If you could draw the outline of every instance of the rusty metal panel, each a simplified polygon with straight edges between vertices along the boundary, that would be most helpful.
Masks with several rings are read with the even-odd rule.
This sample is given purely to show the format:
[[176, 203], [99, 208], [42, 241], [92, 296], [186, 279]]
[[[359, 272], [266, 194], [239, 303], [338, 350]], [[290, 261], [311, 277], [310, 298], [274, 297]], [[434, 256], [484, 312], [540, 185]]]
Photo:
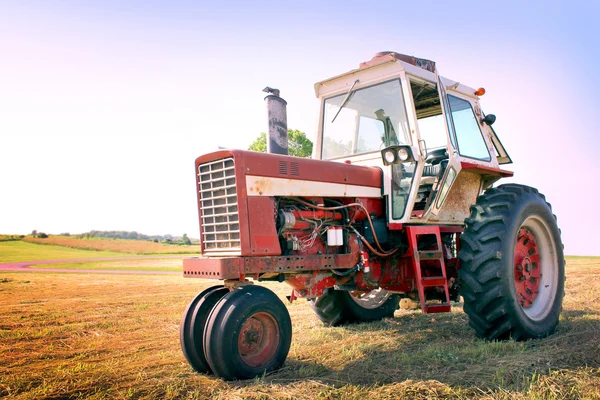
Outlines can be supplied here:
[[249, 210], [252, 210], [248, 214], [248, 221], [250, 233], [250, 241], [253, 254], [265, 256], [268, 255], [281, 255], [281, 250], [276, 228], [275, 220], [276, 216], [276, 207], [274, 197], [248, 197], [247, 201]]
[[260, 177], [282, 178], [339, 184], [375, 188], [379, 189], [381, 185], [381, 170], [375, 167], [352, 165], [336, 162], [318, 160], [288, 156], [239, 150], [234, 150], [236, 156], [244, 159], [245, 168], [244, 173], [251, 176]]
[[216, 258], [200, 257], [183, 259], [183, 265], [184, 277], [211, 279], [238, 279], [243, 275], [270, 273], [296, 273], [306, 271], [337, 269], [348, 269], [354, 267], [359, 261], [359, 254], [333, 254], [329, 255], [311, 255], [248, 257], [236, 257]]
[[244, 272], [247, 274], [255, 273], [276, 272], [284, 273], [330, 269], [346, 269], [354, 267], [358, 262], [358, 254], [333, 254], [329, 255], [295, 255], [276, 257], [249, 257], [245, 258], [244, 267]]
[[243, 257], [219, 258], [195, 257], [193, 258], [187, 258], [183, 260], [183, 269], [184, 277], [191, 278], [216, 279], [224, 280], [225, 279], [236, 279], [240, 277], [240, 271], [243, 264]]
[[402, 61], [430, 72], [435, 73], [436, 71], [436, 65], [434, 61], [398, 53], [396, 52], [385, 51], [377, 53], [371, 60], [364, 62], [360, 63], [359, 68], [363, 69], [368, 67], [385, 63], [394, 60]]
[[506, 170], [499, 168], [491, 167], [487, 165], [483, 165], [479, 162], [476, 159], [471, 162], [461, 161], [462, 169], [469, 170], [476, 172], [480, 174], [485, 176], [508, 177], [512, 177], [515, 173], [512, 171]]
[[457, 223], [462, 224], [465, 218], [469, 216], [470, 212], [469, 210], [471, 205], [475, 204], [477, 198], [480, 192], [482, 178], [480, 174], [469, 172], [465, 170], [461, 170], [458, 175], [447, 196], [442, 208], [437, 216], [432, 215], [428, 222]]

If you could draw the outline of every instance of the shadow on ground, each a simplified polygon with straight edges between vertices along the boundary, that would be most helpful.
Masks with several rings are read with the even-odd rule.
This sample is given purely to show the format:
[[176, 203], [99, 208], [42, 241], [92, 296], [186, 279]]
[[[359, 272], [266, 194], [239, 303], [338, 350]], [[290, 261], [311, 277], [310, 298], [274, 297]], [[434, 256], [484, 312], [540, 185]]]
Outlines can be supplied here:
[[[318, 361], [289, 358], [282, 370], [265, 377], [265, 383], [285, 384], [307, 379], [335, 386], [354, 385], [376, 386], [408, 380], [436, 380], [451, 386], [493, 389], [498, 387], [522, 389], [524, 382], [529, 382], [533, 376], [547, 374], [552, 370], [577, 370], [584, 367], [600, 368], [600, 317], [597, 313], [580, 310], [564, 311], [557, 332], [548, 338], [521, 342], [508, 341], [493, 342], [477, 339], [468, 325], [466, 315], [460, 313], [431, 315], [409, 314], [379, 322], [358, 324], [333, 329], [342, 329], [345, 334], [358, 335], [362, 357], [337, 368]], [[369, 344], [369, 337], [381, 334], [383, 329], [389, 337], [398, 339], [396, 345]], [[340, 351], [350, 344], [340, 342]]]

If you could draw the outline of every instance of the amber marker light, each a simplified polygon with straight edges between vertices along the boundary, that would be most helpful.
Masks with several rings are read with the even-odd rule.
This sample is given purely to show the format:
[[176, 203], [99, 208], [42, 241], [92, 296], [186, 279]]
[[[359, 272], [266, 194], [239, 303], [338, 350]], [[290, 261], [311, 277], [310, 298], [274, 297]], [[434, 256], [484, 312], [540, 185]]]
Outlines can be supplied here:
[[484, 88], [481, 87], [477, 89], [474, 93], [475, 95], [480, 96], [484, 95], [486, 92]]

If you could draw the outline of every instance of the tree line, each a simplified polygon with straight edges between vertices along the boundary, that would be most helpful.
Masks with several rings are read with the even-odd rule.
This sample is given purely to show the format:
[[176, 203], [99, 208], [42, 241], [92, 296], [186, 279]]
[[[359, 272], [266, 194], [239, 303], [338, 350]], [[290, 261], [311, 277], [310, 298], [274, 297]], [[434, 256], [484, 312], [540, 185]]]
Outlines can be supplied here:
[[165, 235], [147, 235], [134, 231], [103, 231], [94, 230], [77, 235], [78, 238], [97, 238], [118, 239], [139, 240], [168, 243], [174, 243], [181, 242], [186, 245], [192, 244], [192, 240], [185, 233], [181, 236]]
[[[88, 232], [72, 235], [69, 233], [62, 233], [56, 236], [61, 236], [74, 237], [80, 239], [90, 239], [94, 238], [111, 239], [124, 239], [131, 240], [152, 241], [158, 243], [185, 245], [198, 244], [200, 240], [194, 239], [190, 239], [185, 232], [182, 236], [164, 235], [147, 235], [134, 231], [105, 231], [93, 230]], [[31, 234], [32, 237], [41, 239], [48, 238], [48, 234], [34, 230]], [[20, 239], [10, 239], [13, 240], [19, 240], [25, 236], [21, 235]]]

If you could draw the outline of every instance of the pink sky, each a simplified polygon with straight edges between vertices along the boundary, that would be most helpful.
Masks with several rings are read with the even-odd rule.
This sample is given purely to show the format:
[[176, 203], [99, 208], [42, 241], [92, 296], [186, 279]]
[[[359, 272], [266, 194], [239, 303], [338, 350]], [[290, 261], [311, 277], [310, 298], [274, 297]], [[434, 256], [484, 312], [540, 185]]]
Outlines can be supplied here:
[[304, 2], [291, 9], [284, 3], [261, 2], [251, 3], [221, 2], [206, 6], [191, 2], [5, 2], [0, 8], [0, 198], [0, 233], [27, 233], [34, 229], [54, 233], [99, 230], [134, 230], [149, 234], [198, 235], [193, 159], [220, 146], [246, 148], [266, 126], [262, 87], [277, 87], [288, 102], [289, 128], [300, 129], [315, 138], [318, 109], [312, 84], [354, 68], [380, 50], [391, 50], [435, 60], [443, 76], [488, 90], [482, 101], [484, 110], [499, 117], [494, 127], [514, 160], [515, 181], [537, 187], [552, 203], [562, 231], [566, 254], [600, 255], [596, 230], [600, 218], [594, 206], [600, 172], [598, 130], [594, 121], [600, 108], [598, 76], [600, 29], [594, 19], [600, 7], [587, 2], [501, 3], [468, 2], [459, 7], [440, 4], [384, 2], [372, 7], [363, 2]]

